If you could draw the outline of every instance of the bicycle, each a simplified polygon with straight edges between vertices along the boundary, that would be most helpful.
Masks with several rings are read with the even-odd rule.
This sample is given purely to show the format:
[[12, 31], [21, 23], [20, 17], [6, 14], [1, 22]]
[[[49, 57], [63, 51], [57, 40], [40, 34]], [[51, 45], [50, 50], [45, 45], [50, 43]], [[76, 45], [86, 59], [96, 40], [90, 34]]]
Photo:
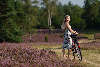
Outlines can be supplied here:
[[72, 40], [72, 52], [75, 60], [75, 54], [76, 54], [79, 60], [82, 61], [82, 55], [80, 46], [78, 42], [78, 38], [76, 34], [72, 34], [71, 36]]

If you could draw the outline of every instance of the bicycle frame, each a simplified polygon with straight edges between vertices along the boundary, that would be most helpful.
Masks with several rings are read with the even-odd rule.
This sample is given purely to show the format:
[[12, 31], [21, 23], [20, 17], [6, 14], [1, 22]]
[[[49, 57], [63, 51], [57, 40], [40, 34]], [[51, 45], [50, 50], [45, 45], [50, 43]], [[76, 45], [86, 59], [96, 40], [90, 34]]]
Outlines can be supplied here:
[[[79, 46], [77, 47], [80, 48], [80, 46], [77, 39], [78, 39], [77, 35], [73, 34], [75, 35], [71, 35], [72, 41], [72, 46]], [[77, 45], [75, 45], [75, 44], [76, 44]]]
[[75, 53], [77, 53], [79, 60], [82, 61], [82, 56], [80, 46], [78, 42], [78, 38], [77, 35], [73, 34], [72, 36], [71, 34], [72, 42], [72, 49], [74, 58], [75, 60]]

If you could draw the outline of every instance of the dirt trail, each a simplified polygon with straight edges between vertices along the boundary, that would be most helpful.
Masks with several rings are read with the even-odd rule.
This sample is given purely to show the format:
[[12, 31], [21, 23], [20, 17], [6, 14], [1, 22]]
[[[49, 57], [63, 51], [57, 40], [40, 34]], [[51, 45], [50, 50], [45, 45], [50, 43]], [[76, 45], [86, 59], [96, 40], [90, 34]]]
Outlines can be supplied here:
[[100, 64], [95, 63], [84, 58], [83, 61], [84, 62], [88, 64], [94, 65], [96, 67], [100, 67]]
[[[82, 63], [84, 63], [95, 66], [96, 67], [100, 67], [100, 64], [96, 63], [93, 62], [88, 60], [85, 58], [83, 58]], [[64, 59], [62, 60], [67, 59], [69, 59], [67, 57], [61, 57], [61, 59]], [[71, 60], [73, 60], [73, 56], [70, 55], [70, 59], [69, 60], [73, 61]], [[76, 60], [78, 60], [77, 57]]]

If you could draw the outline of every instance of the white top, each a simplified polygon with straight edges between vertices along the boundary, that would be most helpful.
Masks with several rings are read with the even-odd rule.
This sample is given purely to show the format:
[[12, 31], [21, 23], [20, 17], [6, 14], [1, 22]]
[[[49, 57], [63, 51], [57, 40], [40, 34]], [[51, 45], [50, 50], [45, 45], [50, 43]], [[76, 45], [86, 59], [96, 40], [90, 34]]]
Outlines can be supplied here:
[[[65, 31], [65, 32], [70, 35], [71, 35], [71, 33], [69, 29], [67, 27]], [[69, 27], [71, 28], [70, 24]]]
[[[62, 29], [66, 29], [65, 32], [67, 34], [71, 35], [71, 33], [67, 27], [66, 26], [64, 22], [61, 26]], [[71, 28], [70, 24], [69, 27]]]

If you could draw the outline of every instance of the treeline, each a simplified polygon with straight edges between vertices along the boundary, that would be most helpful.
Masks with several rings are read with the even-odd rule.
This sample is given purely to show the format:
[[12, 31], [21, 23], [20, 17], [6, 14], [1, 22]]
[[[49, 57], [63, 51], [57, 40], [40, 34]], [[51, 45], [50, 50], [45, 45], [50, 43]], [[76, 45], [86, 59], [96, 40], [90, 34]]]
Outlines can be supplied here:
[[61, 25], [64, 19], [64, 16], [67, 14], [71, 16], [71, 22], [72, 28], [82, 31], [83, 30], [84, 32], [84, 29], [100, 29], [100, 11], [100, 1], [98, 0], [84, 0], [84, 6], [82, 7], [77, 6], [79, 5], [73, 5], [70, 1], [68, 4], [64, 5], [63, 5], [57, 0], [0, 0], [0, 36], [0, 42], [4, 41], [13, 42], [20, 42], [22, 41], [21, 36], [27, 33], [31, 33], [35, 30], [33, 29], [46, 29], [51, 28], [56, 29], [61, 28]]

